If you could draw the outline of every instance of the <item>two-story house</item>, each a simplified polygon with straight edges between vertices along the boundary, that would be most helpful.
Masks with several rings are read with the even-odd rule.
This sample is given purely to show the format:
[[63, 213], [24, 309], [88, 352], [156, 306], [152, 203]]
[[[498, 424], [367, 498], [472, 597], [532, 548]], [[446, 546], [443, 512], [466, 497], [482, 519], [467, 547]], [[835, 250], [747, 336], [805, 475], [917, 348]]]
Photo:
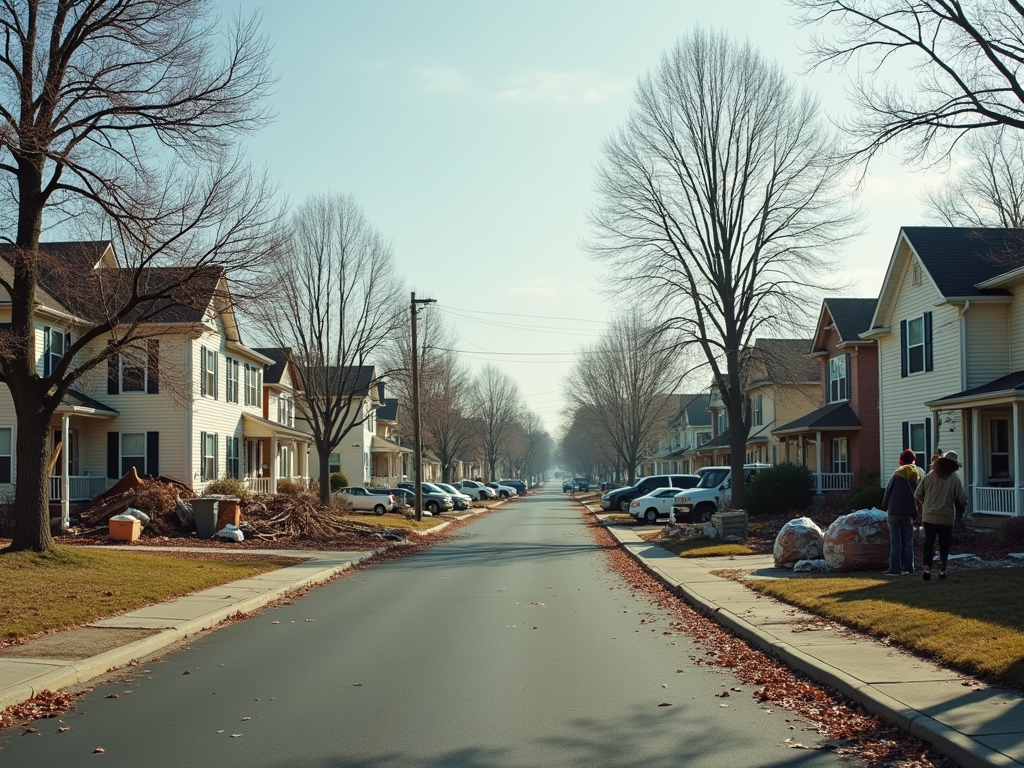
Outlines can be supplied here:
[[[772, 430], [782, 444], [780, 460], [816, 466], [814, 474], [817, 493], [850, 490], [855, 474], [863, 470], [879, 471], [878, 353], [875, 340], [860, 337], [869, 328], [876, 304], [874, 298], [829, 298], [823, 302], [808, 352], [814, 363], [820, 366], [820, 385], [817, 408]], [[812, 465], [806, 460], [813, 456], [822, 458]]]
[[659, 445], [659, 451], [644, 464], [645, 474], [678, 474], [693, 473], [698, 465], [693, 450], [711, 440], [711, 418], [708, 408], [710, 396], [705, 394], [679, 394], [680, 407], [668, 422], [668, 437]]
[[880, 450], [883, 464], [893, 464], [901, 449], [910, 448], [918, 454], [918, 464], [926, 467], [934, 451], [957, 451], [964, 465], [962, 476], [968, 490], [973, 514], [1024, 515], [1024, 420], [1020, 411], [1024, 390], [1024, 230], [935, 227], [903, 227], [899, 234], [870, 326], [864, 337], [877, 340], [879, 365]]
[[399, 443], [397, 431], [399, 407], [397, 398], [386, 398], [382, 391], [379, 398], [383, 405], [376, 410], [376, 433], [371, 440], [372, 467], [371, 484], [376, 487], [393, 487], [410, 476], [409, 467], [412, 456], [412, 449]]
[[255, 349], [270, 361], [263, 371], [261, 402], [262, 411], [261, 418], [248, 414], [244, 415], [246, 435], [244, 449], [247, 483], [254, 492], [269, 492], [277, 487], [278, 479], [286, 479], [303, 488], [309, 481], [309, 436], [296, 426], [296, 406], [302, 395], [300, 374], [290, 351], [284, 348], [271, 347]]
[[[263, 366], [274, 362], [243, 343], [233, 308], [228, 282], [219, 268], [204, 268], [190, 282], [188, 302], [174, 303], [156, 312], [135, 331], [140, 340], [109, 357], [105, 369], [94, 369], [77, 381], [55, 413], [52, 425], [51, 504], [58, 504], [65, 524], [71, 502], [89, 500], [132, 469], [140, 475], [167, 475], [201, 491], [208, 481], [221, 477], [243, 478], [261, 470], [242, 453], [247, 441], [246, 425], [261, 417]], [[35, 327], [38, 372], [46, 376], [82, 330], [91, 309], [75, 305], [80, 293], [68, 287], [72, 279], [88, 284], [91, 272], [104, 271], [102, 283], [110, 285], [135, 272], [120, 267], [111, 242], [66, 242], [40, 244], [52, 262], [61, 264], [60, 273], [41, 271]], [[12, 488], [17, 478], [13, 403], [6, 388], [0, 388], [0, 487]], [[140, 278], [153, 285], [178, 279], [176, 268], [151, 268], [143, 271]], [[0, 295], [0, 323], [9, 318], [10, 302]], [[0, 268], [9, 270], [9, 250], [0, 247]], [[100, 340], [82, 354], [101, 353]]]

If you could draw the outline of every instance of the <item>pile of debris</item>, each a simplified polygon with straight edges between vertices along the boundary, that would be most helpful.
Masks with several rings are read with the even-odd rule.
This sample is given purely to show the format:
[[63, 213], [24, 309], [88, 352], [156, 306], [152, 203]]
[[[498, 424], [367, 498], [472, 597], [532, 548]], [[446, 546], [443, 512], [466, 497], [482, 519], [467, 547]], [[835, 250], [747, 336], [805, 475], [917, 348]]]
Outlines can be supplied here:
[[266, 541], [289, 540], [337, 540], [352, 536], [361, 537], [375, 537], [382, 528], [352, 520], [332, 508], [324, 508], [316, 497], [309, 495], [264, 494], [251, 497], [243, 502], [242, 509], [243, 523], [242, 528], [247, 538], [254, 538]]
[[189, 500], [195, 497], [193, 490], [180, 481], [164, 476], [153, 478], [140, 478], [134, 467], [115, 484], [102, 494], [96, 497], [91, 507], [79, 513], [77, 526], [72, 530], [79, 535], [88, 535], [106, 529], [111, 518], [124, 513], [129, 509], [139, 509], [146, 513], [151, 520], [144, 530], [146, 536], [168, 536], [181, 535], [183, 527], [190, 525], [191, 521], [184, 519], [176, 509], [177, 499]]

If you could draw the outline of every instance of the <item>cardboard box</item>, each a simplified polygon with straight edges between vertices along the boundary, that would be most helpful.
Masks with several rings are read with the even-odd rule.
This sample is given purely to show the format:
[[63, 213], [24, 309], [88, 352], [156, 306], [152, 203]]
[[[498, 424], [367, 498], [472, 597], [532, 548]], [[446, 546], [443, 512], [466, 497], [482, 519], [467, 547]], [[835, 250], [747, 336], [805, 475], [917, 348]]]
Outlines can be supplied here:
[[134, 519], [130, 521], [126, 520], [109, 520], [109, 535], [111, 539], [117, 541], [134, 542], [139, 538], [141, 530], [140, 520]]

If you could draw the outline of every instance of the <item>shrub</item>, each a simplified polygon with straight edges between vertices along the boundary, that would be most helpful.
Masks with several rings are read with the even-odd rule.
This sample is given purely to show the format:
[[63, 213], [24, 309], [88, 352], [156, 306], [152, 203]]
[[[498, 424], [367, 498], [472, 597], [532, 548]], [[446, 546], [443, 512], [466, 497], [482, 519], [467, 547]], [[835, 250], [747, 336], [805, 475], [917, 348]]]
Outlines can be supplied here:
[[880, 483], [880, 473], [873, 469], [864, 469], [856, 473], [850, 492], [844, 496], [842, 506], [844, 511], [856, 511], [862, 509], [876, 508], [881, 504], [885, 489]]
[[746, 487], [746, 502], [748, 512], [753, 515], [761, 514], [784, 513], [806, 510], [813, 503], [814, 493], [812, 474], [807, 467], [790, 463], [784, 463], [776, 466], [759, 470]]
[[279, 494], [291, 496], [299, 496], [301, 493], [301, 489], [297, 483], [289, 479], [279, 479], [277, 483], [277, 493]]
[[1024, 544], [1024, 518], [1016, 517], [1007, 520], [1001, 527], [997, 529], [997, 536], [1000, 541], [1004, 543], [1018, 544]]
[[249, 492], [243, 480], [225, 477], [212, 481], [205, 486], [203, 493], [205, 495], [220, 495], [236, 497], [240, 499], [248, 498]]
[[330, 485], [332, 493], [350, 486], [349, 480], [345, 474], [340, 472], [330, 473]]

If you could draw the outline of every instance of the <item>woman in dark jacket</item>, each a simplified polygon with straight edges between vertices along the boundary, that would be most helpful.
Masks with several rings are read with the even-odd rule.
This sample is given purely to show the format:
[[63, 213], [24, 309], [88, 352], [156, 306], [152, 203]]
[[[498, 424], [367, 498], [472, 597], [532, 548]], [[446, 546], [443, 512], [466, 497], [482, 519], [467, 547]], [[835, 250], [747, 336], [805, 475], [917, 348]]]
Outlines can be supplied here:
[[886, 575], [898, 576], [902, 573], [914, 573], [913, 521], [917, 513], [917, 503], [915, 494], [921, 475], [915, 464], [916, 455], [911, 449], [906, 449], [899, 455], [899, 467], [892, 476], [886, 488], [880, 509], [887, 511], [890, 536], [889, 566]]

